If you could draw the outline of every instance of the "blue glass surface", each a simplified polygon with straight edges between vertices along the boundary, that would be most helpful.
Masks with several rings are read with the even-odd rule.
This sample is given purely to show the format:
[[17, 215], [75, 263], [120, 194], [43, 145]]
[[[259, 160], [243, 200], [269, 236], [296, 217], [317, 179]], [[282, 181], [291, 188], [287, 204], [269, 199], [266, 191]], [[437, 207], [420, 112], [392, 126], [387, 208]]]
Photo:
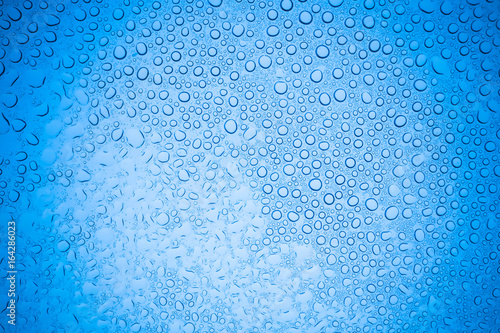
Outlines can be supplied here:
[[[500, 332], [499, 184], [500, 110], [500, 2], [496, 0], [336, 0], [322, 1], [186, 0], [150, 1], [122, 0], [20, 1], [0, 0], [0, 310], [0, 332], [285, 332]], [[9, 265], [9, 221], [15, 222], [15, 273]], [[15, 275], [15, 295], [8, 295], [11, 274]]]

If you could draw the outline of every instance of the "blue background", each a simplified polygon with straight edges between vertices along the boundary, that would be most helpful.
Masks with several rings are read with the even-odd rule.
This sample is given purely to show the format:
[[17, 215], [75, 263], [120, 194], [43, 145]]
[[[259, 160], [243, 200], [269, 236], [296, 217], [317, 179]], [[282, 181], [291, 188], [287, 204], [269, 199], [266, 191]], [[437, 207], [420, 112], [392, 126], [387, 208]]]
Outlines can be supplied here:
[[12, 219], [17, 224], [17, 326], [8, 325], [3, 305], [0, 329], [13, 332], [499, 332], [499, 189], [500, 103], [499, 88], [500, 2], [492, 0], [444, 1], [296, 1], [69, 1], [0, 1], [0, 187], [2, 304], [7, 304], [7, 222]]

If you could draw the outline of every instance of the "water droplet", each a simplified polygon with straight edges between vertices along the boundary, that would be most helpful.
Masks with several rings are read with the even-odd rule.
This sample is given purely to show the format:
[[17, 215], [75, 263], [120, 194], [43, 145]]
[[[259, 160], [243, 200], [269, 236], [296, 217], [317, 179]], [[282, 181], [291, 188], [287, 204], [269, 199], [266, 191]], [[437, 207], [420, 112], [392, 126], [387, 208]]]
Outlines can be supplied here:
[[369, 199], [367, 199], [365, 203], [367, 209], [371, 211], [373, 211], [377, 209], [378, 207], [378, 203], [375, 199], [371, 198]]
[[385, 216], [388, 220], [392, 220], [396, 219], [399, 214], [399, 210], [398, 208], [394, 206], [389, 206], [385, 211]]
[[286, 83], [282, 81], [279, 81], [275, 83], [274, 88], [275, 92], [279, 94], [285, 94], [287, 92], [288, 88], [287, 84]]
[[309, 187], [314, 191], [319, 191], [322, 187], [322, 183], [320, 179], [316, 178], [314, 179], [312, 179], [309, 183]]
[[330, 52], [328, 48], [324, 45], [321, 45], [316, 48], [316, 53], [317, 57], [323, 59], [328, 57]]
[[303, 24], [307, 25], [311, 23], [313, 21], [313, 17], [311, 13], [308, 11], [302, 11], [299, 15], [299, 21]]
[[226, 121], [224, 125], [224, 129], [225, 129], [227, 133], [232, 134], [233, 134], [236, 132], [237, 128], [237, 122], [232, 119], [230, 119]]

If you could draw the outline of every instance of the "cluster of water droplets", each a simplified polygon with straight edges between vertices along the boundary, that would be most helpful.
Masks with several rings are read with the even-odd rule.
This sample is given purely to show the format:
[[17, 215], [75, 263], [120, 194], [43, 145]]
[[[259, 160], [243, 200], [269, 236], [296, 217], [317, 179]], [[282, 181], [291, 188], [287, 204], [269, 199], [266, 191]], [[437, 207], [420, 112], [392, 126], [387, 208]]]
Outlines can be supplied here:
[[500, 42], [499, 4], [494, 1], [302, 1], [261, 2], [251, 1], [84, 1], [0, 3], [0, 59], [1, 111], [0, 210], [18, 219], [21, 281], [20, 326], [57, 330], [229, 332], [243, 331], [330, 332], [488, 332], [499, 326], [498, 192], [500, 131], [498, 114], [500, 110], [498, 53]]

